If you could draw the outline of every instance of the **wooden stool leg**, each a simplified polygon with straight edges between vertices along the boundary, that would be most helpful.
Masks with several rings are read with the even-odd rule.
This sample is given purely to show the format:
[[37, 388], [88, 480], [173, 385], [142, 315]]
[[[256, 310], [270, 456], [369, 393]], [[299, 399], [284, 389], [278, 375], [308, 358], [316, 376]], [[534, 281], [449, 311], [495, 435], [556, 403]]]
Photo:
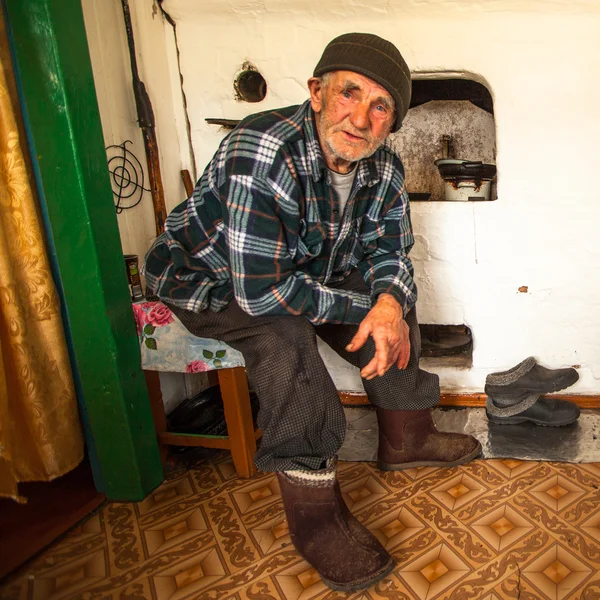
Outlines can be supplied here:
[[218, 370], [218, 374], [225, 415], [233, 462], [238, 475], [244, 478], [251, 477], [256, 471], [253, 460], [256, 449], [256, 445], [246, 373], [243, 367], [230, 368]]
[[[144, 371], [155, 428], [155, 431], [158, 439], [160, 434], [167, 431], [167, 423], [161, 389], [159, 373], [156, 371]], [[163, 444], [158, 440], [160, 456], [163, 466], [166, 464], [167, 450], [167, 446]]]

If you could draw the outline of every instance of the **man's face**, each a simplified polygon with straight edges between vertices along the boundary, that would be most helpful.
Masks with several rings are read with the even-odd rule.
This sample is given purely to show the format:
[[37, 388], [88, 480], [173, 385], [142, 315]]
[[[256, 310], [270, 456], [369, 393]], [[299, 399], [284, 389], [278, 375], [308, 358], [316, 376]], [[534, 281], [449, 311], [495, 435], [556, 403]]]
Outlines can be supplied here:
[[316, 116], [317, 129], [320, 142], [328, 167], [339, 172], [348, 172], [352, 167], [352, 163], [372, 155], [390, 133], [395, 117], [394, 101], [389, 93], [381, 86], [367, 77], [351, 71], [334, 71], [327, 76], [324, 84], [319, 78], [312, 78], [307, 82], [311, 93], [311, 104]]

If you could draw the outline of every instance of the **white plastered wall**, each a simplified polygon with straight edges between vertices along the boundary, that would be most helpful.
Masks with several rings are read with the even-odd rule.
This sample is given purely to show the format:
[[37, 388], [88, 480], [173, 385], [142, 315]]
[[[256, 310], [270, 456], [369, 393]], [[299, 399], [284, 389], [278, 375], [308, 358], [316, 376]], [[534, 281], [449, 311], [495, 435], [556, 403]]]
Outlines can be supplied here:
[[[498, 201], [486, 203], [413, 203], [412, 214], [417, 243], [413, 255], [421, 296], [417, 309], [422, 323], [466, 323], [473, 331], [475, 343], [472, 369], [436, 368], [445, 390], [482, 391], [486, 373], [510, 367], [532, 353], [548, 366], [580, 365], [581, 381], [569, 391], [580, 393], [600, 392], [600, 324], [596, 318], [600, 302], [600, 278], [596, 275], [600, 254], [597, 232], [600, 224], [600, 203], [593, 179], [600, 122], [600, 3], [594, 0], [354, 0], [228, 0], [165, 0], [162, 7], [176, 23], [181, 72], [198, 173], [206, 166], [225, 132], [204, 122], [205, 117], [240, 118], [252, 112], [302, 102], [307, 96], [305, 83], [327, 42], [340, 32], [357, 31], [375, 32], [397, 44], [414, 73], [452, 73], [486, 82], [494, 98], [498, 176]], [[172, 107], [155, 105], [159, 122], [159, 144], [164, 158], [163, 172], [189, 160], [189, 146]], [[268, 96], [260, 105], [235, 101], [232, 84], [235, 74], [246, 59], [256, 65], [269, 84]], [[149, 35], [139, 50], [152, 100], [174, 82], [175, 61], [168, 64], [169, 73], [149, 68], [158, 42]], [[339, 389], [361, 389], [359, 376], [343, 364], [331, 362], [330, 369]], [[162, 126], [178, 134], [177, 157], [165, 151]], [[149, 32], [152, 1], [141, 0], [135, 9], [147, 19], [136, 23]]]
[[[182, 169], [190, 170], [193, 178], [195, 172], [191, 161], [173, 28], [166, 22], [155, 0], [135, 0], [129, 2], [134, 33], [139, 75], [149, 93], [155, 114], [157, 139], [166, 206], [169, 211], [186, 197], [180, 173]], [[127, 41], [121, 0], [82, 0], [82, 5], [104, 137], [106, 146], [122, 144], [126, 139], [132, 142], [128, 147], [140, 161], [144, 174], [144, 187], [150, 189], [142, 131], [138, 125]], [[118, 220], [124, 254], [136, 254], [142, 259], [156, 235], [151, 193], [144, 192], [142, 202], [137, 206], [118, 215]]]
[[[150, 95], [155, 116], [159, 156], [167, 210], [173, 209], [186, 195], [179, 171], [187, 168], [194, 179], [195, 171], [191, 158], [185, 111], [177, 62], [177, 53], [173, 28], [166, 22], [155, 0], [130, 0], [129, 4], [134, 32], [139, 75]], [[144, 173], [145, 187], [149, 189], [145, 149], [141, 131], [138, 124], [127, 41], [121, 0], [82, 0], [82, 5], [104, 138], [106, 146], [122, 144], [126, 140], [132, 141], [127, 146], [138, 158]], [[137, 254], [141, 262], [156, 236], [154, 214], [150, 192], [145, 192], [139, 205], [117, 215], [123, 254]], [[160, 373], [161, 386], [166, 412], [170, 412], [184, 398], [192, 396], [208, 386], [206, 374], [178, 374]]]

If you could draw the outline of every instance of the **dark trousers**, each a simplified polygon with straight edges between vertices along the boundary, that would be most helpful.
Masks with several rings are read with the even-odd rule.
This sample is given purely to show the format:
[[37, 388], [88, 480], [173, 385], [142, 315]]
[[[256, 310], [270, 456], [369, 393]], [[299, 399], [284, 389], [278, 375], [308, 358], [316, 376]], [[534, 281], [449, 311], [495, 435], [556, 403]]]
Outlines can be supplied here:
[[[344, 359], [359, 368], [365, 367], [374, 355], [374, 344], [371, 338], [360, 350], [349, 354], [344, 348], [358, 331], [358, 325], [313, 325], [303, 316], [253, 317], [244, 312], [233, 300], [223, 311], [194, 313], [169, 305], [175, 314], [192, 334], [221, 340], [240, 351], [244, 357], [250, 386], [257, 394], [260, 405], [258, 425], [262, 430], [262, 439], [255, 457], [256, 468], [266, 471], [320, 468], [324, 459], [334, 456], [343, 443], [346, 427], [345, 415], [335, 386], [317, 349], [317, 335]], [[363, 382], [369, 400], [373, 405], [392, 410], [417, 410], [433, 407], [439, 400], [439, 376], [420, 370], [419, 363], [421, 342], [416, 312], [413, 308], [405, 317], [410, 330], [411, 352], [408, 367], [401, 371], [394, 365], [382, 376]], [[353, 272], [338, 288], [369, 293], [359, 272]]]

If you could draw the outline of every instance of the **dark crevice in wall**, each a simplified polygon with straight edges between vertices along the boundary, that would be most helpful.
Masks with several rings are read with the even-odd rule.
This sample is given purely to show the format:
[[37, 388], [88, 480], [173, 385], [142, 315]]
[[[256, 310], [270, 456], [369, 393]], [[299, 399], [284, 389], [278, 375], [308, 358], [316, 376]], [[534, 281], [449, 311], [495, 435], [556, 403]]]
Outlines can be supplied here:
[[186, 129], [189, 152], [192, 160], [193, 178], [194, 184], [197, 180], [196, 161], [194, 149], [192, 143], [191, 128], [191, 124], [188, 112], [188, 108], [187, 99], [184, 86], [184, 80], [181, 69], [180, 54], [176, 23], [163, 7], [163, 0], [155, 0], [155, 5], [158, 5], [163, 16], [168, 23], [172, 26], [177, 56], [177, 62], [180, 79], [180, 84], [186, 122]]
[[415, 107], [430, 101], [439, 100], [469, 101], [478, 107], [493, 115], [493, 101], [489, 90], [479, 82], [467, 79], [413, 79], [412, 84], [412, 94], [410, 108]]
[[473, 338], [470, 328], [463, 324], [457, 325], [420, 324], [421, 344], [421, 352], [423, 357], [440, 357], [462, 355], [472, 356]]

